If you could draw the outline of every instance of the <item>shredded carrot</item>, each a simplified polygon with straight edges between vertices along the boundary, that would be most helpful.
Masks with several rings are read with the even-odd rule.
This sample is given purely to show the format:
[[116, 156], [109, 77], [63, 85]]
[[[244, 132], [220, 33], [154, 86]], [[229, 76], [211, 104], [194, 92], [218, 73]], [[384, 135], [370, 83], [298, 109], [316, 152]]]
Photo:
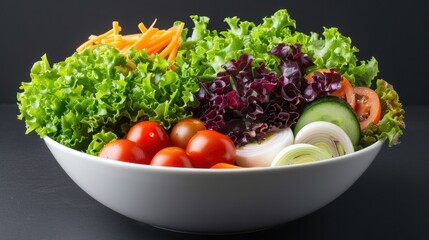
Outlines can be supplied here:
[[148, 54], [153, 54], [157, 52], [166, 46], [171, 42], [171, 39], [175, 33], [176, 32], [171, 31], [170, 32], [166, 32], [166, 33], [160, 36], [155, 39], [151, 39], [150, 42], [149, 40], [145, 46], [146, 49]]
[[177, 41], [173, 47], [170, 53], [169, 52], [169, 57], [166, 59], [169, 61], [174, 61], [177, 54], [178, 49], [180, 44], [180, 41]]
[[165, 39], [165, 40], [158, 42], [157, 42], [152, 46], [148, 46], [147, 50], [146, 50], [148, 54], [155, 54], [165, 47], [169, 44], [171, 40], [169, 39]]
[[136, 49], [141, 49], [145, 48], [145, 46], [154, 35], [158, 29], [154, 28], [150, 29], [148, 29], [148, 31], [143, 34], [141, 38], [132, 45], [132, 46], [138, 48]]
[[148, 46], [149, 47], [154, 45], [159, 42], [161, 42], [165, 40], [171, 41], [173, 36], [175, 35], [175, 31], [173, 30], [169, 30], [171, 31], [166, 31], [159, 35], [154, 35], [147, 44]]
[[148, 29], [141, 21], [138, 25], [139, 33], [130, 34], [124, 35], [120, 34], [122, 29], [117, 21], [112, 21], [112, 29], [100, 35], [90, 35], [87, 41], [80, 45], [76, 50], [78, 52], [82, 52], [87, 48], [99, 44], [105, 44], [110, 45], [118, 49], [122, 54], [127, 55], [129, 50], [133, 48], [139, 51], [145, 49], [148, 55], [153, 55], [158, 54], [160, 57], [167, 58], [168, 61], [174, 61], [179, 47], [180, 46], [181, 36], [184, 26], [183, 22], [178, 26], [174, 26], [167, 29], [159, 29], [155, 27], [157, 20], [156, 18]]
[[125, 47], [129, 46], [130, 42], [124, 41], [121, 42], [113, 44], [111, 44], [112, 46], [117, 48], [118, 50], [122, 51]]
[[177, 31], [176, 33], [167, 47], [162, 50], [160, 54], [159, 52], [159, 56], [164, 57], [165, 57], [174, 49], [176, 44], [181, 43], [177, 40], [180, 40], [180, 36], [184, 26], [184, 25], [183, 21], [179, 26]]
[[91, 45], [95, 42], [102, 39], [108, 37], [106, 36], [110, 36], [113, 32], [113, 29], [110, 30], [105, 33], [88, 40], [88, 41], [83, 44], [82, 45], [78, 47], [77, 51], [80, 52], [82, 51], [87, 47]]
[[142, 43], [143, 43], [149, 40], [159, 29], [155, 28], [154, 27], [155, 24], [157, 20], [155, 19], [154, 21], [147, 31], [144, 32], [138, 40], [131, 45], [122, 50], [121, 52], [126, 55], [129, 49], [133, 48], [131, 47], [136, 47], [136, 49], [142, 49]]
[[114, 42], [117, 42], [118, 40], [120, 30], [121, 32], [121, 27], [119, 27], [119, 25], [118, 21], [113, 21], [112, 24], [113, 30]]
[[146, 26], [145, 26], [142, 22], [138, 24], [138, 27], [142, 33], [146, 32], [147, 30]]

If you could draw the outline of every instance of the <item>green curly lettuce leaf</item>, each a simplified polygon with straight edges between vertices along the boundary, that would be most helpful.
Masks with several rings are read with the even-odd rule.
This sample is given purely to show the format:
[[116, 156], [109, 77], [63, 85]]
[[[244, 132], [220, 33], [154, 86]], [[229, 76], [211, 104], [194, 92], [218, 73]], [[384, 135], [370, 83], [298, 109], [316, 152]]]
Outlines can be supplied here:
[[369, 61], [358, 61], [355, 53], [359, 52], [358, 48], [352, 45], [351, 38], [342, 35], [337, 28], [331, 27], [333, 28], [324, 28], [323, 37], [321, 37], [316, 33], [311, 33], [310, 37], [307, 42], [302, 42], [303, 46], [303, 51], [310, 55], [316, 65], [313, 69], [334, 68], [349, 80], [354, 86], [371, 86], [371, 83], [378, 73], [378, 63], [373, 56]]
[[181, 44], [180, 50], [176, 59], [178, 66], [182, 67], [182, 71], [191, 77], [195, 77], [201, 80], [212, 80], [217, 72], [223, 70], [222, 65], [243, 54], [249, 54], [255, 57], [255, 62], [259, 62], [263, 61], [274, 70], [278, 64], [278, 59], [267, 52], [279, 43], [283, 42], [284, 38], [292, 35], [292, 27], [295, 27], [295, 20], [291, 19], [286, 10], [280, 10], [270, 17], [264, 18], [262, 23], [258, 25], [252, 22], [242, 21], [237, 17], [225, 18], [228, 28], [227, 30], [219, 32], [208, 28], [209, 18], [204, 16], [190, 16], [195, 26], [189, 38], [185, 42]]
[[86, 151], [86, 153], [90, 154], [91, 155], [97, 155], [103, 147], [103, 146], [112, 141], [118, 138], [117, 135], [112, 132], [105, 132], [103, 128], [101, 131], [102, 132], [97, 133], [92, 136], [92, 140], [89, 145]]
[[331, 68], [335, 68], [355, 85], [360, 86], [370, 86], [372, 81], [378, 73], [378, 64], [374, 57], [367, 61], [359, 61], [356, 54], [359, 50], [352, 43], [350, 38], [342, 35], [337, 28], [324, 28], [322, 35], [315, 33], [308, 35], [301, 32], [295, 31], [296, 23], [285, 9], [278, 11], [269, 17], [265, 17], [261, 24], [245, 21], [241, 21], [238, 17], [226, 18], [225, 21], [229, 27], [224, 31], [220, 32], [208, 29], [209, 18], [202, 16], [191, 16], [195, 26], [190, 37], [181, 46], [177, 59], [178, 65], [182, 67], [182, 71], [201, 80], [212, 80], [216, 73], [223, 70], [222, 65], [233, 59], [237, 59], [241, 54], [249, 54], [255, 57], [254, 66], [263, 61], [268, 69], [277, 71], [278, 59], [267, 52], [279, 43], [294, 44], [302, 44], [302, 50], [312, 58], [316, 65], [308, 70]]
[[23, 82], [17, 97], [20, 114], [17, 119], [25, 120], [27, 129], [26, 133], [36, 131], [41, 137], [47, 136], [64, 145], [74, 149], [94, 154], [100, 149], [101, 144], [116, 137], [123, 137], [131, 125], [138, 121], [151, 119], [158, 122], [167, 129], [179, 120], [188, 117], [191, 113], [186, 111], [184, 106], [190, 106], [195, 102], [193, 94], [198, 91], [198, 85], [191, 79], [182, 79], [177, 72], [170, 69], [170, 64], [163, 58], [155, 56], [149, 56], [143, 51], [138, 52], [132, 49], [130, 53], [131, 63], [115, 48], [105, 45], [97, 45], [80, 53], [75, 53], [63, 61], [50, 65], [45, 54], [40, 61], [35, 63], [31, 70], [31, 82]]
[[148, 56], [145, 51], [132, 51], [129, 57], [136, 65], [136, 70], [134, 71], [133, 80], [130, 84], [130, 90], [127, 114], [134, 122], [142, 117], [160, 123], [166, 129], [170, 129], [173, 124], [184, 118], [191, 116], [191, 112], [187, 111], [187, 107], [191, 107], [197, 104], [193, 94], [199, 90], [199, 86], [194, 79], [183, 77], [179, 71], [168, 70], [171, 66], [170, 62], [163, 58], [155, 56]]
[[375, 142], [379, 140], [386, 139], [388, 140], [388, 145], [391, 146], [396, 145], [400, 143], [400, 138], [403, 134], [403, 129], [405, 129], [405, 124], [404, 120], [405, 112], [400, 101], [399, 96], [392, 86], [384, 80], [380, 79], [376, 82], [377, 87], [375, 91], [379, 97], [382, 109], [382, 118], [377, 125], [372, 124], [368, 127], [362, 131], [361, 145], [364, 147], [370, 145]]
[[402, 129], [406, 128], [404, 120], [405, 112], [401, 103], [399, 97], [398, 93], [394, 90], [393, 86], [384, 80], [380, 79], [376, 81], [377, 88], [375, 90], [380, 99], [382, 110], [382, 115], [387, 115], [385, 114], [390, 113], [394, 119], [398, 122], [398, 126]]
[[80, 54], [76, 53], [61, 62], [57, 63], [50, 67], [47, 57], [43, 56], [41, 61], [35, 63], [31, 70], [31, 82], [22, 83], [20, 88], [22, 92], [18, 93], [18, 106], [21, 113], [18, 118], [25, 121], [27, 128], [27, 133], [35, 131], [42, 137], [47, 135], [62, 144], [78, 150], [85, 150], [91, 140], [94, 133], [98, 133], [103, 128], [113, 131], [121, 113], [120, 109], [125, 108], [127, 95], [126, 90], [129, 78], [116, 69], [116, 67], [126, 67], [126, 58], [116, 50], [103, 45], [86, 50]]

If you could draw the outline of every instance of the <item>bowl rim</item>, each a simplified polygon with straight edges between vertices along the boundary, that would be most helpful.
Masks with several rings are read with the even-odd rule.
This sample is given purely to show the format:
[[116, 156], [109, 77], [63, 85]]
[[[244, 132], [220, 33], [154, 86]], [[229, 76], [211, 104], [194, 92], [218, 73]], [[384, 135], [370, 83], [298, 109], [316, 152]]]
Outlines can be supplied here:
[[59, 143], [48, 136], [44, 136], [43, 139], [47, 145], [50, 145], [61, 150], [86, 160], [109, 165], [137, 170], [147, 170], [159, 172], [195, 173], [208, 174], [238, 174], [254, 172], [281, 171], [313, 167], [335, 163], [341, 161], [345, 161], [346, 159], [354, 156], [363, 154], [377, 148], [381, 148], [385, 141], [386, 140], [380, 140], [364, 148], [349, 154], [313, 162], [290, 165], [286, 165], [273, 167], [250, 167], [246, 168], [224, 169], [196, 168], [188, 168], [172, 167], [156, 166], [132, 163], [109, 159], [91, 155], [81, 151], [76, 150]]

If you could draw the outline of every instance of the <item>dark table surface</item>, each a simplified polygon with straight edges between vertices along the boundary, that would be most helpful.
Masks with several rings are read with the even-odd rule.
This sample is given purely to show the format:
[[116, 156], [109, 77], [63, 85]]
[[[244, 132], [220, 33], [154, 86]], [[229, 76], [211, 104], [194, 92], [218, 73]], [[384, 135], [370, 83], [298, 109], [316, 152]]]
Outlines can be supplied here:
[[[74, 183], [59, 166], [40, 138], [36, 134], [24, 135], [25, 128], [23, 122], [16, 120], [17, 110], [16, 105], [0, 105], [0, 239], [92, 239], [225, 239], [226, 236], [201, 236], [170, 232], [137, 222], [112, 211], [91, 198]], [[382, 151], [372, 164], [356, 183], [338, 198], [320, 210], [292, 222], [263, 231], [249, 234], [228, 236], [229, 239], [429, 239], [429, 160], [428, 153], [429, 121], [429, 106], [407, 106], [406, 122], [407, 126], [401, 145], [389, 149], [386, 144]]]

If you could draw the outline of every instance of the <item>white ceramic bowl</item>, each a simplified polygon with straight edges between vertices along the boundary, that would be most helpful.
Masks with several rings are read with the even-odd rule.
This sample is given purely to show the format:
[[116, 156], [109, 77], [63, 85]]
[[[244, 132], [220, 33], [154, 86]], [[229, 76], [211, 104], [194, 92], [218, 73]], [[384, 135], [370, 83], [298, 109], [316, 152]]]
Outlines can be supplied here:
[[44, 141], [58, 162], [68, 175], [87, 193], [101, 203], [115, 211], [131, 218], [154, 226], [178, 231], [202, 233], [234, 233], [260, 230], [288, 222], [310, 213], [326, 205], [348, 189], [362, 174], [376, 157], [384, 143], [378, 142], [369, 147], [349, 155], [322, 161], [297, 165], [267, 168], [231, 169], [193, 169], [147, 166], [110, 160], [88, 155], [64, 146], [45, 136]]

